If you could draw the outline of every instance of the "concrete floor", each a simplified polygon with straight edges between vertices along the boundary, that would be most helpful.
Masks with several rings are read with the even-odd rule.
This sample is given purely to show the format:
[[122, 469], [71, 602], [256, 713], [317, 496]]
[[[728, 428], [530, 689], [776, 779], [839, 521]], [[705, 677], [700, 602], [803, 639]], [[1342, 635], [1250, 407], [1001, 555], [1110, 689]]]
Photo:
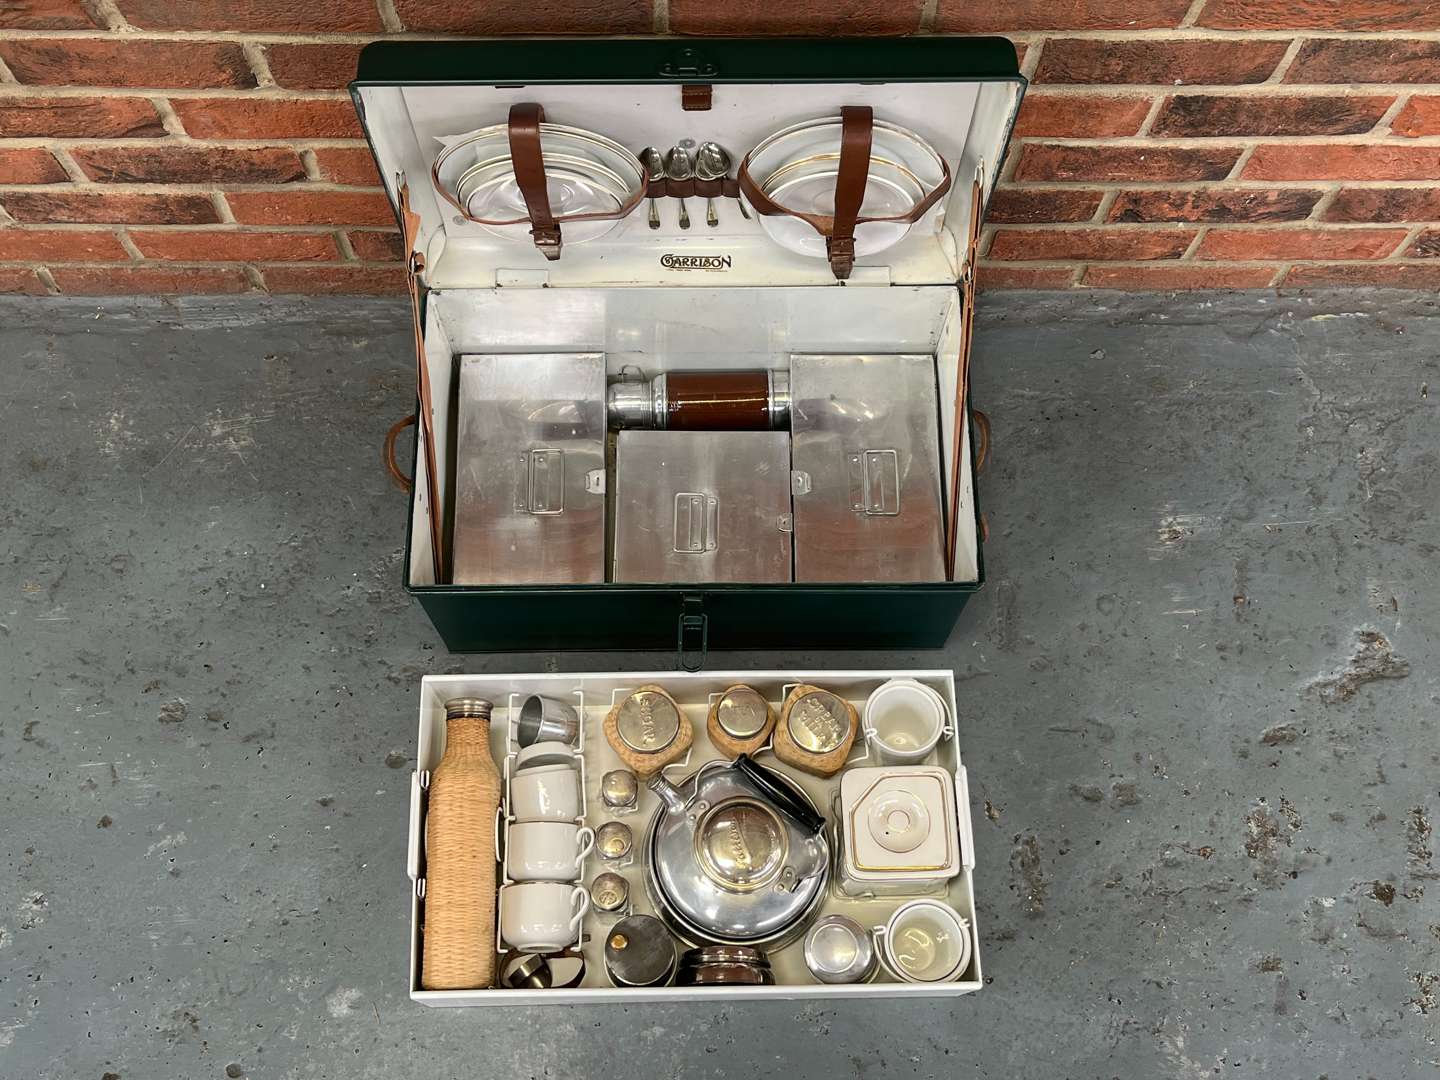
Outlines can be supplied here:
[[8, 1080], [258, 1078], [791, 1076], [1068, 1077], [1432, 1078], [1440, 1061], [1440, 869], [1430, 824], [1440, 812], [1440, 589], [1440, 309], [1430, 296], [1353, 292], [1299, 296], [990, 295], [983, 300], [975, 395], [995, 420], [995, 463], [982, 481], [990, 578], [942, 654], [713, 656], [711, 665], [953, 665], [964, 695], [963, 739], [977, 811], [977, 897], [989, 988], [959, 1002], [831, 1006], [590, 1008], [523, 1013], [425, 1010], [406, 999], [407, 899], [404, 828], [418, 677], [430, 671], [669, 665], [669, 656], [450, 656], [399, 587], [404, 501], [379, 466], [382, 433], [411, 407], [405, 313], [395, 302], [230, 300], [0, 303], [0, 493], [0, 1075]]

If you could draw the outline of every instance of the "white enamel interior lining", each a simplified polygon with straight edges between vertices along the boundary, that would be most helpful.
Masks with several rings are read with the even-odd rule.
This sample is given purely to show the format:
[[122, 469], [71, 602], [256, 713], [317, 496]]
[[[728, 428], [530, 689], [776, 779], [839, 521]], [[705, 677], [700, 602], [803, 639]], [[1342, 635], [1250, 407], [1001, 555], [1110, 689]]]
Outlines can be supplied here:
[[[463, 289], [429, 294], [425, 352], [436, 403], [433, 420], [440, 466], [440, 498], [448, 498], [452, 452], [448, 402], [452, 399], [457, 355], [472, 353], [604, 352], [608, 377], [634, 367], [649, 376], [666, 370], [788, 368], [791, 353], [926, 353], [937, 356], [943, 451], [940, 465], [947, 488], [956, 430], [952, 410], [960, 343], [959, 292], [953, 285], [875, 289], [754, 288], [662, 289]], [[978, 557], [968, 443], [964, 443], [956, 581], [978, 579]], [[412, 585], [434, 585], [425, 520], [420, 502], [414, 505], [409, 580]]]
[[[701, 286], [710, 275], [727, 285], [835, 285], [828, 263], [788, 253], [770, 241], [756, 222], [743, 219], [734, 199], [718, 199], [720, 227], [705, 226], [703, 200], [690, 199], [691, 230], [678, 229], [675, 200], [661, 200], [662, 229], [647, 228], [645, 203], [607, 235], [590, 243], [566, 245], [560, 261], [548, 263], [532, 244], [499, 238], [460, 218], [433, 190], [429, 170], [441, 147], [435, 138], [505, 121], [510, 104], [540, 101], [550, 121], [592, 129], [636, 150], [651, 145], [664, 149], [686, 137], [720, 142], [738, 159], [774, 130], [818, 115], [837, 115], [842, 105], [871, 105], [877, 118], [907, 126], [930, 141], [952, 166], [954, 188], [897, 246], [858, 261], [854, 283], [939, 284], [958, 280], [975, 168], [984, 163], [988, 194], [1021, 92], [1015, 81], [990, 82], [770, 85], [716, 84], [709, 112], [684, 112], [678, 85], [562, 86], [366, 86], [358, 91], [381, 173], [393, 199], [396, 174], [409, 178], [412, 206], [422, 217], [419, 245], [427, 256], [426, 282], [433, 288], [489, 288], [518, 274], [542, 272], [552, 286], [623, 285]], [[660, 255], [730, 255], [732, 265], [720, 274], [665, 268]]]

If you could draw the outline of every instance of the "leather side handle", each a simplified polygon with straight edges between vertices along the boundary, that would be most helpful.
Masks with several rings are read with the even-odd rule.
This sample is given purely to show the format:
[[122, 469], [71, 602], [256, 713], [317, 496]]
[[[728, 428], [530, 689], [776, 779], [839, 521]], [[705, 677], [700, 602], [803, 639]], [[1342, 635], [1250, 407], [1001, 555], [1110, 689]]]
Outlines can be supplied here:
[[540, 126], [545, 120], [544, 108], [537, 103], [517, 103], [511, 107], [508, 122], [508, 136], [516, 182], [527, 208], [532, 226], [530, 232], [536, 246], [548, 261], [560, 259], [562, 243], [561, 231], [550, 206], [540, 135]]

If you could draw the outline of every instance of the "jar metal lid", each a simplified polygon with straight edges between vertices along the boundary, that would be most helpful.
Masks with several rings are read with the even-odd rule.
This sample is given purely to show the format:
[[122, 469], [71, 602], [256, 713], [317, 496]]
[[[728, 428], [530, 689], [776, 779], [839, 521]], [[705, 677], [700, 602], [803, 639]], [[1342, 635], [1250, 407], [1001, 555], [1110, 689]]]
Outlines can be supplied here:
[[596, 831], [596, 849], [602, 859], [611, 860], [621, 859], [630, 854], [633, 844], [633, 832], [625, 822], [610, 821], [602, 824]]
[[613, 808], [629, 808], [636, 804], [638, 797], [638, 781], [635, 773], [625, 769], [617, 769], [605, 773], [601, 781], [601, 796], [606, 805]]
[[787, 725], [790, 736], [801, 749], [816, 754], [826, 754], [839, 748], [851, 732], [852, 722], [848, 705], [835, 694], [824, 690], [814, 690], [795, 701], [788, 712]]
[[806, 965], [817, 980], [827, 983], [850, 983], [864, 981], [873, 972], [876, 962], [874, 943], [869, 933], [856, 920], [841, 914], [834, 914], [817, 921], [806, 936], [803, 949]]
[[747, 739], [756, 735], [764, 728], [768, 717], [768, 704], [758, 691], [746, 686], [737, 686], [726, 692], [717, 703], [716, 718], [721, 729], [735, 739]]
[[650, 690], [643, 690], [630, 694], [622, 703], [617, 714], [617, 729], [622, 741], [635, 752], [648, 754], [663, 751], [673, 743], [680, 730], [680, 717], [674, 704], [666, 695]]
[[612, 872], [603, 872], [595, 877], [590, 886], [590, 895], [593, 906], [599, 911], [610, 912], [622, 910], [627, 904], [629, 897], [629, 883], [623, 876]]
[[669, 982], [675, 968], [676, 952], [674, 939], [661, 921], [653, 916], [641, 914], [629, 916], [617, 922], [606, 936], [604, 950], [606, 969], [613, 983], [619, 986], [642, 987], [664, 985]]

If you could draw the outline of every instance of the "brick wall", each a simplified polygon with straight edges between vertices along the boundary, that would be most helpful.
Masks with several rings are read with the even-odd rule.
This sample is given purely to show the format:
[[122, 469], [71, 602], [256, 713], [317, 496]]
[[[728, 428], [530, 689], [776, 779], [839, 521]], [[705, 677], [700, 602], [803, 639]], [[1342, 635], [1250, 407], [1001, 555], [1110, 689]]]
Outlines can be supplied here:
[[1371, 284], [1440, 286], [1440, 3], [1435, 0], [835, 0], [781, 4], [749, 0], [325, 0], [0, 0], [0, 292], [79, 294], [230, 291], [393, 293], [401, 287], [393, 222], [343, 88], [362, 44], [379, 36], [491, 35], [509, 33], [829, 34], [1000, 33], [1015, 39], [1031, 86], [987, 231], [982, 282], [992, 287], [1194, 288]]

